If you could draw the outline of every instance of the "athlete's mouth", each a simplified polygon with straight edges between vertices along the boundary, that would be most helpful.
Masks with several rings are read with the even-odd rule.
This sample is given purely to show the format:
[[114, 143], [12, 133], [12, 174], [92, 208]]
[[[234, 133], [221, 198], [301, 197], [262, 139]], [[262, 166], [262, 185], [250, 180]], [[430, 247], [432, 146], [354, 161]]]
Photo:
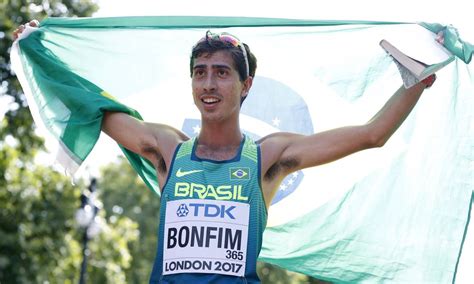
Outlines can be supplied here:
[[213, 97], [203, 97], [205, 98], [201, 98], [201, 100], [204, 104], [211, 105], [215, 104], [221, 101], [220, 99]]

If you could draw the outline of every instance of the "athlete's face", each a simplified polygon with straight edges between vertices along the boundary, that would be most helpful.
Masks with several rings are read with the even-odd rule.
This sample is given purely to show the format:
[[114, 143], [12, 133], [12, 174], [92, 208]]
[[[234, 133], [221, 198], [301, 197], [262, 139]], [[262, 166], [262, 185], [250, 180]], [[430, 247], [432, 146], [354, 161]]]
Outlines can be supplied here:
[[238, 114], [240, 110], [240, 103], [241, 97], [246, 96], [251, 85], [252, 78], [249, 78], [243, 82], [239, 80], [239, 75], [236, 69], [231, 55], [226, 51], [218, 51], [212, 54], [204, 54], [194, 60], [192, 84], [194, 102], [200, 111], [203, 119], [213, 120], [214, 121], [225, 120], [232, 117], [238, 118]]

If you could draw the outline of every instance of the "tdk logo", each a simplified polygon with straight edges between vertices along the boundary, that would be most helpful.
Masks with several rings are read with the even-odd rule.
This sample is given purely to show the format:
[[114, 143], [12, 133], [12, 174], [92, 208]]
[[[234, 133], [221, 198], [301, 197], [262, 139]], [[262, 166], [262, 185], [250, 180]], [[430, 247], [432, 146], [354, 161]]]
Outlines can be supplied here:
[[[201, 216], [212, 218], [226, 218], [235, 219], [234, 214], [233, 216], [232, 211], [237, 207], [233, 206], [219, 205], [212, 204], [194, 203], [193, 203], [188, 204], [190, 212], [196, 217]], [[180, 207], [182, 206], [181, 204]]]
[[178, 208], [176, 213], [177, 213], [178, 218], [179, 217], [184, 217], [188, 215], [189, 211], [188, 207], [184, 204], [180, 204]]

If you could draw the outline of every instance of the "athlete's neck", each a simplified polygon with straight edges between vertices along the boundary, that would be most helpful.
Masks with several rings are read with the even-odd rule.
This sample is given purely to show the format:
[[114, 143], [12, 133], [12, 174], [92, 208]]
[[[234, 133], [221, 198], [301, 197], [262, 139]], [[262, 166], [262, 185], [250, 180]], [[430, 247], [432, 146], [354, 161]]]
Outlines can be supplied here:
[[225, 149], [230, 147], [239, 146], [242, 140], [243, 136], [238, 123], [212, 123], [203, 121], [201, 130], [198, 137], [198, 144], [214, 150]]

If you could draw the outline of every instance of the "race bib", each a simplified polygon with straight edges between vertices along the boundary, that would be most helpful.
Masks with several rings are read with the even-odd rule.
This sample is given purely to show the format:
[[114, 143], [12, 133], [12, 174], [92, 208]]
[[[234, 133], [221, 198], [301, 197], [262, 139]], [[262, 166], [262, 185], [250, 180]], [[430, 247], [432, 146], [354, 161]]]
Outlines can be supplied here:
[[168, 201], [166, 207], [166, 215], [164, 228], [163, 275], [182, 273], [201, 273], [222, 274], [236, 276], [244, 276], [245, 270], [248, 235], [249, 213], [249, 204], [230, 201], [186, 199], [182, 200]]

